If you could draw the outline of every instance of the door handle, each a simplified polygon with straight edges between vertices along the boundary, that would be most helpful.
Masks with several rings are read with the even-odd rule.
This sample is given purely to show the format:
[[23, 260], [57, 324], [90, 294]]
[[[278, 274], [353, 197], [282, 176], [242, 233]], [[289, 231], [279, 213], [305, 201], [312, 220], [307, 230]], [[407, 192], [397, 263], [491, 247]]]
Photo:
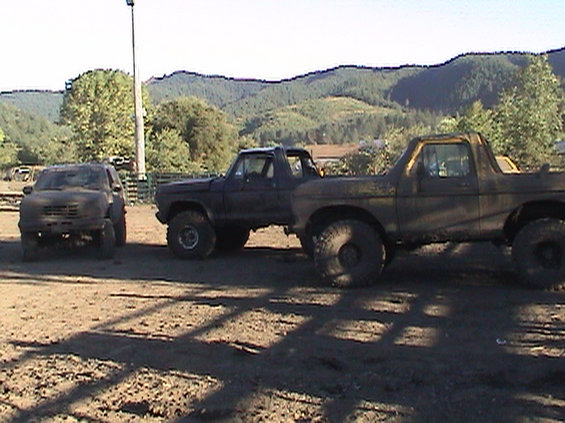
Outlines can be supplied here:
[[466, 188], [470, 187], [470, 183], [468, 182], [459, 182], [458, 184], [457, 182], [457, 187], [462, 187]]

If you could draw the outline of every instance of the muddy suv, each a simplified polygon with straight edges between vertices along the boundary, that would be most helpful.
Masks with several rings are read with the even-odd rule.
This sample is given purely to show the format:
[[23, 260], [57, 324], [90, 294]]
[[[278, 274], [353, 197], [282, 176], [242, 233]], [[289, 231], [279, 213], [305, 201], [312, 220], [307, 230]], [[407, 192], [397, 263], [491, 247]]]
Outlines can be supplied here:
[[93, 241], [98, 248], [100, 258], [113, 258], [114, 246], [123, 246], [126, 241], [125, 205], [123, 188], [116, 170], [112, 166], [104, 164], [75, 164], [69, 165], [48, 167], [41, 172], [35, 184], [24, 188], [25, 195], [20, 204], [20, 217], [19, 224], [24, 261], [38, 259], [39, 247], [63, 241], [76, 242]]

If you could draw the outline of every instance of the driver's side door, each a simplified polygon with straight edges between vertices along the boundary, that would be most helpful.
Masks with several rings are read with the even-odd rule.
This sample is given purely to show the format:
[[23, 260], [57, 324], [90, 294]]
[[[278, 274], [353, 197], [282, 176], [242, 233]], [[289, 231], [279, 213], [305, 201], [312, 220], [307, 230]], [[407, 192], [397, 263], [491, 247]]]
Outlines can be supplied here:
[[245, 154], [240, 156], [224, 188], [224, 202], [227, 220], [246, 221], [253, 223], [268, 223], [276, 220], [279, 208], [274, 161], [274, 155], [267, 153], [262, 154]]
[[478, 179], [469, 143], [455, 139], [448, 141], [423, 143], [415, 159], [406, 170], [399, 184], [397, 194], [397, 212], [401, 237], [408, 242], [421, 242], [457, 240], [463, 241], [472, 238], [480, 232], [479, 217]]

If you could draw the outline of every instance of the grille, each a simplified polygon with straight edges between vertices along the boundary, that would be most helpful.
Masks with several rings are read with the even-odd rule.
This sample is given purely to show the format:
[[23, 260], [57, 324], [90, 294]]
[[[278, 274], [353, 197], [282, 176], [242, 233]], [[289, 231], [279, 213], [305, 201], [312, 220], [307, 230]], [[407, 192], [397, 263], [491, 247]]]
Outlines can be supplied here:
[[43, 215], [50, 217], [60, 217], [65, 218], [74, 219], [79, 217], [78, 212], [78, 204], [70, 204], [68, 205], [55, 205], [43, 206]]

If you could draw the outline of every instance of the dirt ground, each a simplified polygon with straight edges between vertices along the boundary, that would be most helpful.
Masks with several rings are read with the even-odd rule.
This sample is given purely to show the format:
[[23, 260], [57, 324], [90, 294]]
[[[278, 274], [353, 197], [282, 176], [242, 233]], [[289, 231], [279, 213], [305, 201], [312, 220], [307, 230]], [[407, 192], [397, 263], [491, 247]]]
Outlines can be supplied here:
[[156, 221], [153, 207], [128, 208], [128, 244], [110, 261], [98, 261], [92, 248], [44, 250], [38, 263], [21, 263], [17, 212], [0, 212], [0, 422], [217, 422], [556, 422], [565, 420], [565, 292], [538, 292], [518, 286], [508, 258], [492, 245], [459, 246], [447, 245], [400, 254], [376, 285], [368, 289], [342, 290], [320, 286], [311, 262], [301, 252], [297, 241], [272, 228], [254, 234], [241, 254], [215, 255], [204, 261], [182, 261], [174, 258], [165, 246], [165, 228]]

